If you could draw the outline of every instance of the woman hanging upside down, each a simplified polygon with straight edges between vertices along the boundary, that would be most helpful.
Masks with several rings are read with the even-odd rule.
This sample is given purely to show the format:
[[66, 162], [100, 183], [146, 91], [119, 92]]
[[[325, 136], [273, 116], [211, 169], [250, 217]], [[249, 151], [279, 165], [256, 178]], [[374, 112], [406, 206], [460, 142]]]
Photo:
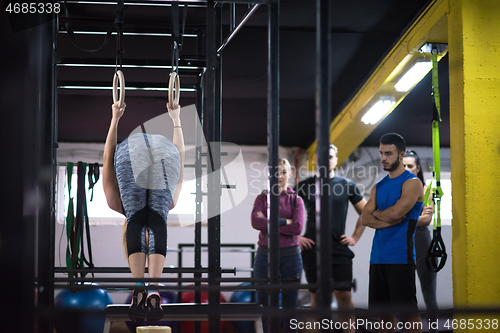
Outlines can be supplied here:
[[[112, 209], [126, 216], [126, 241], [129, 264], [133, 278], [144, 278], [147, 257], [150, 278], [160, 278], [163, 270], [167, 247], [167, 231], [166, 227], [168, 211], [175, 206], [182, 186], [184, 158], [184, 142], [180, 118], [180, 108], [177, 104], [172, 110], [167, 103], [168, 113], [174, 124], [173, 141], [161, 135], [142, 133], [134, 133], [117, 146], [117, 131], [119, 120], [123, 116], [126, 106], [119, 108], [116, 102], [112, 107], [112, 118], [104, 149], [103, 185], [108, 205]], [[134, 289], [132, 302], [129, 313], [131, 320], [137, 322], [160, 320], [163, 315], [160, 296], [158, 290]], [[144, 286], [144, 282], [137, 285]]]

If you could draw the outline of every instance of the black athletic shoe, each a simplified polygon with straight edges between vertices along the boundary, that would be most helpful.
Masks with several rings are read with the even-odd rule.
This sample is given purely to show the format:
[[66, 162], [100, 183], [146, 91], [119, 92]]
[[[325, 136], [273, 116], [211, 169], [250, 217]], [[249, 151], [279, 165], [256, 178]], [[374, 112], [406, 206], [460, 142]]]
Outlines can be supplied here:
[[146, 314], [147, 310], [146, 310], [145, 306], [147, 295], [147, 291], [145, 290], [135, 289], [133, 295], [132, 299], [132, 303], [128, 310], [129, 317], [133, 322], [140, 323], [144, 322], [146, 318]]
[[149, 321], [160, 321], [163, 316], [163, 310], [161, 306], [161, 300], [160, 295], [156, 293], [153, 293], [148, 295], [147, 300], [147, 307], [146, 320]]

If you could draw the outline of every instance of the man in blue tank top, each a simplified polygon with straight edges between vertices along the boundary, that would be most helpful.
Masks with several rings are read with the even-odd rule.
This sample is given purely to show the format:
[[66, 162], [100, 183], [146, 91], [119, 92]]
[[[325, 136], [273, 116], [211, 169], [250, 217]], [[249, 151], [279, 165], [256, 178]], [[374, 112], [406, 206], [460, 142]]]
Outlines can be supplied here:
[[415, 260], [414, 237], [416, 226], [424, 198], [423, 187], [419, 179], [404, 168], [402, 161], [406, 148], [406, 144], [403, 137], [395, 133], [390, 133], [383, 136], [380, 140], [380, 156], [384, 171], [390, 172], [372, 188], [369, 199], [363, 210], [361, 218], [363, 225], [376, 229], [373, 241], [370, 262], [369, 297], [369, 308], [380, 313], [380, 332], [394, 332], [398, 326], [395, 312], [396, 308], [400, 314], [406, 317], [407, 323], [411, 323], [411, 328], [407, 332], [421, 332], [422, 328], [421, 318], [417, 306], [415, 279]]

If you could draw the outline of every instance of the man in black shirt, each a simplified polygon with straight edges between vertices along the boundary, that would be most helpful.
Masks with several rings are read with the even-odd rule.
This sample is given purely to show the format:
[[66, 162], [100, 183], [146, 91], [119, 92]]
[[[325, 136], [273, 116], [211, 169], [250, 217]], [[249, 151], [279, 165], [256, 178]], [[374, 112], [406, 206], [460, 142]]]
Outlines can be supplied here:
[[[358, 218], [355, 229], [351, 237], [344, 235], [349, 201], [353, 205], [359, 216], [366, 202], [359, 189], [352, 180], [335, 175], [335, 168], [337, 164], [337, 148], [330, 143], [329, 156], [329, 184], [324, 188], [330, 191], [330, 197], [332, 213], [332, 218], [330, 225], [332, 236], [332, 276], [334, 280], [333, 290], [334, 296], [337, 300], [339, 310], [354, 310], [351, 288], [353, 279], [352, 268], [352, 259], [355, 255], [348, 247], [356, 244], [365, 229]], [[317, 283], [316, 241], [316, 208], [315, 204], [316, 182], [316, 177], [310, 177], [300, 182], [294, 189], [299, 196], [303, 199], [307, 214], [306, 229], [304, 236], [299, 236], [299, 244], [302, 250], [302, 257], [304, 270], [308, 283], [313, 284]], [[355, 319], [354, 314], [338, 315], [341, 322], [347, 322], [345, 332], [354, 332], [350, 325]], [[310, 290], [313, 309], [317, 306], [316, 290]]]

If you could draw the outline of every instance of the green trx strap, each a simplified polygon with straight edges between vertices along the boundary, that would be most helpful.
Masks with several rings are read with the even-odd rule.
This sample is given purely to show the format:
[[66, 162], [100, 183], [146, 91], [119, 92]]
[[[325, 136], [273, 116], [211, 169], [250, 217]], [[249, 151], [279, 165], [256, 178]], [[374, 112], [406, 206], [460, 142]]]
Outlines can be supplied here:
[[[66, 252], [66, 265], [67, 269], [74, 269], [73, 253], [74, 231], [74, 206], [73, 199], [71, 196], [71, 191], [73, 168], [73, 163], [68, 162], [66, 170], [67, 181], [68, 193], [69, 202], [67, 211], [66, 222], [67, 247]], [[74, 273], [69, 273], [69, 277], [74, 277]]]
[[[75, 211], [74, 199], [71, 195], [73, 170], [73, 163], [68, 162], [67, 167], [67, 181], [69, 202], [66, 220], [67, 247], [66, 254], [66, 263], [67, 269], [85, 269], [85, 263], [88, 267], [93, 268], [90, 232], [89, 220], [87, 211], [86, 190], [85, 186], [87, 163], [78, 162], [78, 173], [77, 202]], [[85, 233], [86, 235], [87, 246], [89, 261], [85, 257], [84, 241], [83, 239]], [[70, 289], [74, 292], [79, 291], [76, 287], [79, 283], [70, 283]], [[78, 277], [79, 274], [69, 272], [68, 277]], [[85, 277], [87, 273], [81, 273], [80, 276]]]
[[[67, 269], [81, 269], [83, 265], [83, 259], [81, 256], [81, 245], [83, 229], [79, 215], [78, 202], [77, 200], [76, 215], [75, 217], [74, 198], [71, 197], [72, 180], [73, 172], [73, 163], [68, 162], [67, 167], [67, 179], [69, 198], [68, 212], [66, 220], [67, 245], [66, 258], [66, 263]], [[70, 289], [74, 292], [78, 291], [74, 287], [76, 283], [70, 283]], [[68, 273], [69, 278], [78, 277], [78, 274], [74, 273]]]
[[[86, 188], [85, 184], [86, 176], [87, 163], [78, 162], [78, 178], [77, 201], [77, 218], [76, 218], [79, 229], [80, 240], [81, 250], [78, 264], [78, 268], [83, 269], [85, 264], [90, 268], [94, 268], [92, 257], [91, 240], [90, 233], [90, 229], [87, 206], [86, 192]], [[84, 245], [85, 243], [83, 238], [86, 233], [87, 247], [89, 259], [85, 257]], [[86, 273], [81, 273], [82, 277], [86, 277]]]
[[[447, 257], [445, 245], [441, 235], [441, 227], [440, 206], [443, 193], [441, 186], [440, 171], [440, 152], [439, 123], [441, 121], [440, 110], [440, 101], [438, 81], [438, 72], [437, 51], [432, 53], [432, 69], [433, 101], [432, 139], [433, 153], [433, 180], [426, 191], [424, 201], [425, 205], [430, 205], [429, 194], [432, 187], [434, 205], [436, 212], [434, 215], [433, 238], [429, 247], [426, 259], [426, 265], [430, 271], [437, 272], [443, 268], [446, 262]], [[435, 187], [432, 186], [435, 177]]]

